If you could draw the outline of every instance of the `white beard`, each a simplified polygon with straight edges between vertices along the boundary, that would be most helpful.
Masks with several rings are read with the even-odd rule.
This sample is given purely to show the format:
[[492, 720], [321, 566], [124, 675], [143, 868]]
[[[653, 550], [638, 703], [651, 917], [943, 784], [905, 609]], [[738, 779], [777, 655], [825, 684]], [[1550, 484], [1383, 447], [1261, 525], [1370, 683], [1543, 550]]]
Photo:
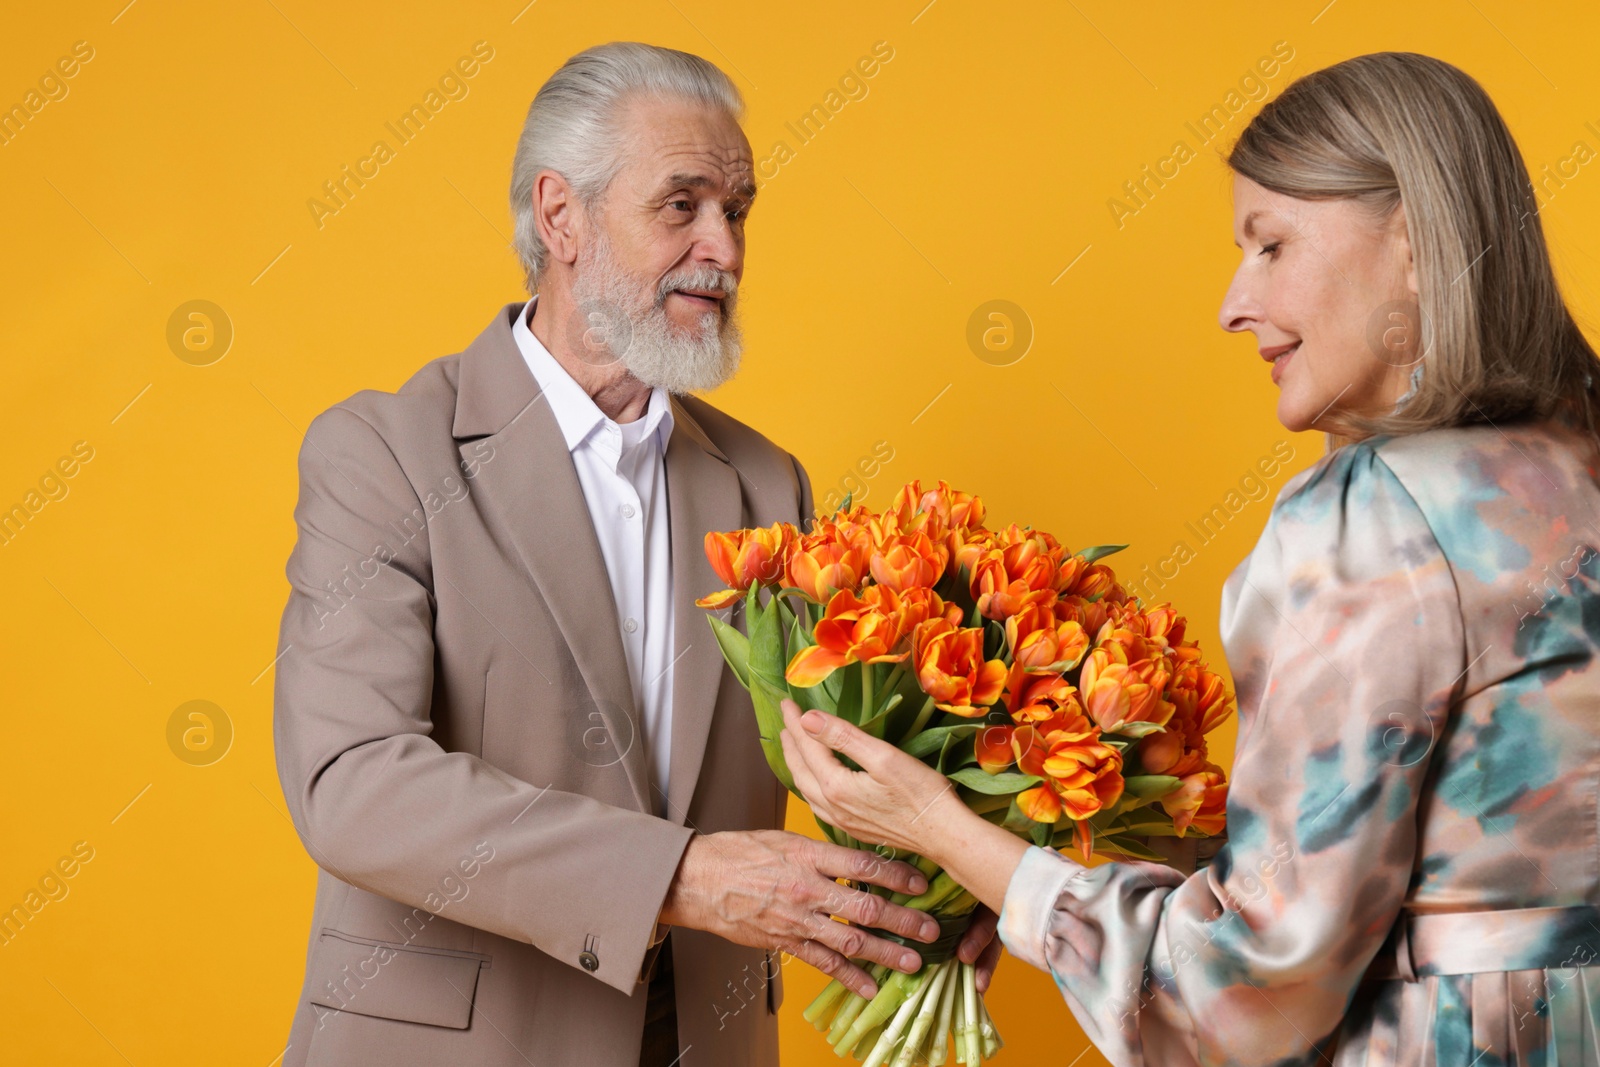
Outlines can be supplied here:
[[[705, 265], [666, 275], [654, 294], [643, 293], [639, 282], [624, 271], [615, 258], [603, 232], [597, 227], [588, 247], [592, 258], [575, 273], [572, 296], [576, 311], [574, 347], [585, 361], [597, 366], [619, 361], [640, 382], [679, 395], [716, 388], [734, 375], [741, 359], [742, 341], [737, 315], [737, 280], [729, 273]], [[714, 309], [703, 312], [694, 328], [683, 332], [670, 321], [663, 305], [668, 294], [678, 288], [724, 290], [723, 313]]]

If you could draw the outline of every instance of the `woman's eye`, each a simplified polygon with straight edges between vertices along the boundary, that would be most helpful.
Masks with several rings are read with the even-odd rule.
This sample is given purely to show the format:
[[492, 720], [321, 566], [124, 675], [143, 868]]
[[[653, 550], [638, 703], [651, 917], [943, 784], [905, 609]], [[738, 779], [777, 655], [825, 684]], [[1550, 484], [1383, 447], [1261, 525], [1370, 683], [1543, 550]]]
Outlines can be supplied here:
[[1276, 242], [1263, 246], [1260, 254], [1267, 255], [1270, 257], [1274, 257], [1280, 245]]

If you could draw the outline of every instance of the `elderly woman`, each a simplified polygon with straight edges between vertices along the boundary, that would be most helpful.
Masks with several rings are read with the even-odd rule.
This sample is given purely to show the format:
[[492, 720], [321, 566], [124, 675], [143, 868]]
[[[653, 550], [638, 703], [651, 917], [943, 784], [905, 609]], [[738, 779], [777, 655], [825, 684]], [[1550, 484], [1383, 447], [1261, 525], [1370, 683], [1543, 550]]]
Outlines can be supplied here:
[[821, 817], [856, 836], [930, 856], [1000, 916], [999, 937], [1014, 955], [1049, 972], [1087, 1033], [1114, 1064], [1597, 1064], [1600, 1056], [1600, 675], [1600, 582], [1596, 356], [1559, 297], [1529, 177], [1506, 125], [1478, 83], [1453, 66], [1416, 53], [1361, 56], [1303, 77], [1262, 109], [1232, 150], [1235, 237], [1244, 254], [1220, 310], [1224, 329], [1253, 332], [1279, 391], [1276, 415], [1287, 429], [1328, 431], [1331, 451], [1282, 487], [1259, 542], [1222, 589], [1221, 630], [1242, 716], [1223, 848], [1196, 873], [1139, 861], [1087, 866], [1021, 840], [969, 811], [937, 771], [835, 718], [787, 706], [783, 745], [798, 786]]

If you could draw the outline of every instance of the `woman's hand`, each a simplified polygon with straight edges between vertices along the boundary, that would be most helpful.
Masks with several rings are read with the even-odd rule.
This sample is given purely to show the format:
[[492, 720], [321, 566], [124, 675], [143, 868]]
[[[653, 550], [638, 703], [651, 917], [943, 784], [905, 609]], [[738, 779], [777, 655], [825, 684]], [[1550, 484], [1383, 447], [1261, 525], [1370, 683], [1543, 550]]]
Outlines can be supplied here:
[[[939, 844], [949, 841], [940, 831], [956, 816], [974, 817], [943, 774], [896, 748], [831, 715], [816, 711], [802, 712], [793, 700], [782, 701], [786, 729], [779, 735], [794, 782], [818, 816], [867, 843], [905, 849], [940, 862]], [[998, 907], [979, 906], [956, 951], [962, 962], [976, 965], [978, 992], [987, 991], [1003, 945], [996, 937]], [[838, 761], [834, 753], [844, 753], [867, 773], [851, 771]]]
[[[901, 848], [933, 860], [997, 916], [1001, 910], [1009, 882], [1029, 845], [1015, 835], [984, 820], [965, 805], [947, 777], [916, 758], [834, 716], [816, 711], [802, 712], [792, 700], [782, 701], [786, 727], [779, 738], [796, 787], [819, 817], [867, 843]], [[863, 769], [854, 772], [839, 762], [834, 753], [845, 755]], [[964, 961], [970, 948], [963, 943], [961, 955]]]
[[[792, 699], [781, 702], [786, 726], [780, 737], [786, 760], [797, 787], [817, 816], [866, 843], [884, 845], [928, 856], [929, 830], [941, 824], [935, 813], [941, 803], [967, 811], [947, 777], [914, 757], [832, 715], [813, 710], [802, 713]], [[851, 771], [835, 757], [836, 752], [854, 761], [864, 772]]]

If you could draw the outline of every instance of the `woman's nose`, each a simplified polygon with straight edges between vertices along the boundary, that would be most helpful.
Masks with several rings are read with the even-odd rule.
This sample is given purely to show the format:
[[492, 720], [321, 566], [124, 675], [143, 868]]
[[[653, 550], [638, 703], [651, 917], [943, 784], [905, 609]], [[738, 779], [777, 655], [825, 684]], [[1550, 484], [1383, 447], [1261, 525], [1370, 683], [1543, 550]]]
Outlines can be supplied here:
[[1225, 331], [1236, 332], [1248, 329], [1258, 319], [1258, 308], [1248, 292], [1240, 273], [1236, 273], [1224, 297], [1219, 312], [1219, 324]]

